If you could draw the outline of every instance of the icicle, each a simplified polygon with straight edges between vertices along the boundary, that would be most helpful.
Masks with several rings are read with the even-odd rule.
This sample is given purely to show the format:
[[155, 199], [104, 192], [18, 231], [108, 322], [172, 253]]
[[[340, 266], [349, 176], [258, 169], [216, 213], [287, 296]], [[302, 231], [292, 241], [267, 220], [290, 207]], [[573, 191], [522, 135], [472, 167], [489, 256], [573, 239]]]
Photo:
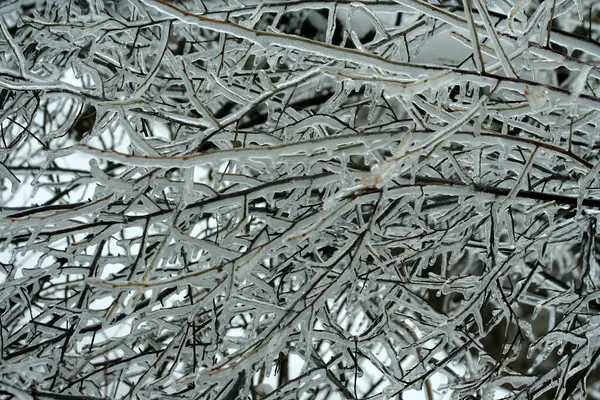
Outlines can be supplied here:
[[574, 0], [577, 9], [578, 15], [580, 21], [584, 21], [584, 12], [582, 2], [581, 0]]
[[459, 92], [457, 100], [458, 103], [461, 104], [465, 102], [466, 97], [467, 93], [467, 89], [468, 83], [462, 83], [460, 84], [459, 85]]
[[589, 76], [593, 66], [585, 64], [581, 69], [571, 84], [571, 103], [577, 103], [578, 99], [584, 90]]
[[487, 117], [487, 109], [486, 105], [484, 105], [480, 108], [480, 112], [475, 121], [473, 127], [473, 133], [476, 137], [480, 137], [481, 135], [481, 128], [483, 123]]

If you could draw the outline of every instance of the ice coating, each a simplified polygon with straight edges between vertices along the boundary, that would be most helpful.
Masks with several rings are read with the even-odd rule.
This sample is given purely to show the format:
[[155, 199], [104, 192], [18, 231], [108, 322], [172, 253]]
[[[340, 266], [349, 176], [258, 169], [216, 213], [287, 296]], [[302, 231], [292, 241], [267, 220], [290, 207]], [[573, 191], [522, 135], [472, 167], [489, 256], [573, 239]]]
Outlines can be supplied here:
[[600, 102], [597, 94], [600, 81], [597, 8], [591, 0], [539, 1], [377, 1], [335, 0], [273, 2], [243, 1], [89, 0], [13, 1], [0, 4], [0, 279], [0, 393], [17, 398], [279, 399], [448, 398], [597, 398], [599, 241]]

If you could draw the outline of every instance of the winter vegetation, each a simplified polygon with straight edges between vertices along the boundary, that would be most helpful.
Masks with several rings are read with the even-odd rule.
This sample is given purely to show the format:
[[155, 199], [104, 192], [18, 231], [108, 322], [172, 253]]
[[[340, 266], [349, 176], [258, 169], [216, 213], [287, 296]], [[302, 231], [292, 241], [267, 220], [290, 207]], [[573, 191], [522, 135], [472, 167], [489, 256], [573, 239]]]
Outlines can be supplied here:
[[100, 399], [271, 400], [382, 399], [600, 399], [600, 96], [600, 4], [593, 0], [281, 0], [5, 0], [0, 2], [0, 399], [96, 400]]

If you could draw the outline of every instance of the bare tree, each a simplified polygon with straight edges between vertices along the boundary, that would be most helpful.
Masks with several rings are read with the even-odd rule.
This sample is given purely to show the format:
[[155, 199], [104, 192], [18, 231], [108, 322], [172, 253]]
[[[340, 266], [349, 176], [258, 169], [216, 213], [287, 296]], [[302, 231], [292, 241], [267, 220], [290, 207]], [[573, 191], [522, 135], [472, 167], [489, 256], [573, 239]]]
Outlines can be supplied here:
[[547, 399], [600, 398], [600, 371], [595, 371], [600, 351], [600, 249], [598, 216], [600, 208], [600, 99], [596, 94], [600, 80], [600, 8], [594, 0], [392, 0], [388, 1], [304, 0], [265, 2], [258, 0], [5, 0], [0, 3], [0, 399], [441, 399]]

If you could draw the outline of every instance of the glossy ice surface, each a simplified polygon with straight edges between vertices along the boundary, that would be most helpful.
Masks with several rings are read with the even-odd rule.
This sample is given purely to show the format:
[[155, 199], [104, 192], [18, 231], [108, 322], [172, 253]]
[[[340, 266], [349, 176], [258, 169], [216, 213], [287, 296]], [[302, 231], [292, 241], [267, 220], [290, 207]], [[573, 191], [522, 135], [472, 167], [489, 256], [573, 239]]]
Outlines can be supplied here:
[[592, 0], [330, 1], [180, 0], [6, 0], [0, 8], [0, 398], [137, 399], [563, 399], [600, 397], [600, 376], [595, 367], [600, 350], [598, 212], [600, 208], [600, 100], [597, 95], [600, 78], [600, 7]]

